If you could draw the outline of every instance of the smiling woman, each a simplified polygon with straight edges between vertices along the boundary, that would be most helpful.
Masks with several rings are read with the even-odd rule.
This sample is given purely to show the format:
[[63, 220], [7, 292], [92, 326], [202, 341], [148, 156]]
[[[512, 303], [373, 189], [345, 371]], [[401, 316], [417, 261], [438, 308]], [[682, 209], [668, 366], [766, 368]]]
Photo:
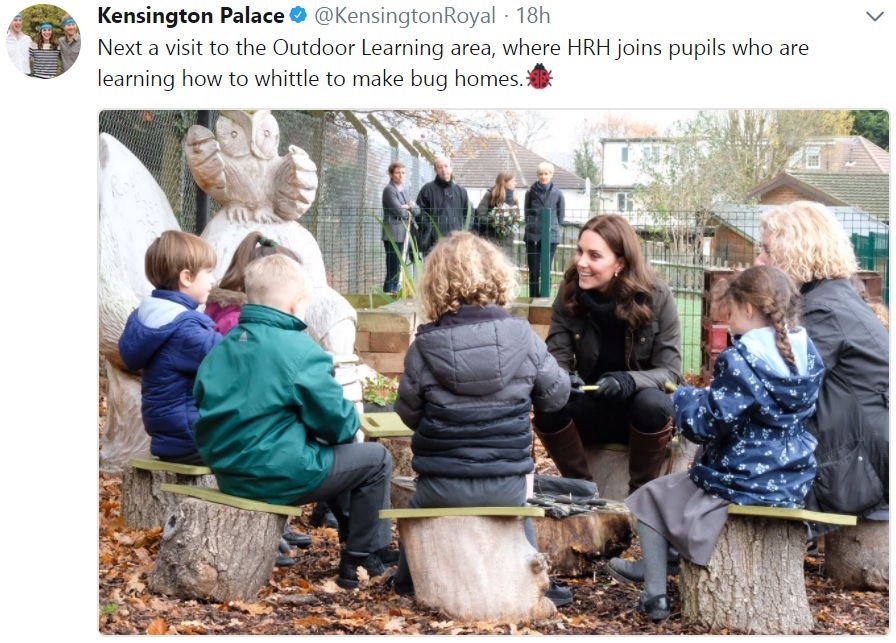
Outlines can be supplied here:
[[553, 308], [547, 348], [569, 375], [574, 386], [568, 402], [558, 413], [535, 412], [535, 432], [564, 477], [591, 479], [582, 443], [624, 443], [629, 445], [629, 491], [633, 491], [659, 475], [672, 428], [672, 403], [664, 388], [667, 382], [682, 383], [679, 318], [672, 292], [645, 263], [637, 234], [626, 220], [617, 214], [592, 217], [580, 231], [575, 259], [566, 272]]

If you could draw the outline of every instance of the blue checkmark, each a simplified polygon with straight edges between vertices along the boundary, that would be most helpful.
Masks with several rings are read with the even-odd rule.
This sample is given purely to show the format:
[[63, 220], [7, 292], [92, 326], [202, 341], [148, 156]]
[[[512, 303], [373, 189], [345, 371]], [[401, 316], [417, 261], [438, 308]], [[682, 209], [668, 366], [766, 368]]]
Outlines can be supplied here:
[[301, 23], [305, 20], [307, 16], [307, 12], [302, 6], [296, 6], [290, 11], [289, 15], [292, 21], [297, 23]]

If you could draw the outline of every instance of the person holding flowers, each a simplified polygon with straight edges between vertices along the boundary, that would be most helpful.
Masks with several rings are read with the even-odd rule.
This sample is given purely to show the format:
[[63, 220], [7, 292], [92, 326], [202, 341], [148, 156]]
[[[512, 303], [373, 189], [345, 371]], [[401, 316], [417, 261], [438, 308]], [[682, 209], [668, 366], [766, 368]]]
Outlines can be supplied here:
[[493, 187], [484, 194], [476, 210], [476, 216], [473, 228], [475, 232], [500, 246], [510, 246], [517, 231], [522, 218], [517, 195], [515, 194], [516, 180], [513, 173], [504, 171], [498, 173]]

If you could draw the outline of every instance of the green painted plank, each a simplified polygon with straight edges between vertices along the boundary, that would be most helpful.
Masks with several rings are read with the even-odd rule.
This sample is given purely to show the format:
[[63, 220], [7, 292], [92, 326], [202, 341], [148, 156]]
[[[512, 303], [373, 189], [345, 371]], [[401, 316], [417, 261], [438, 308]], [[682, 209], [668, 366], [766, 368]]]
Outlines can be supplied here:
[[848, 515], [817, 512], [801, 509], [793, 509], [774, 507], [737, 505], [733, 504], [728, 507], [728, 514], [764, 517], [842, 525], [857, 525], [857, 517]]
[[541, 517], [545, 515], [544, 509], [537, 507], [455, 507], [451, 508], [392, 509], [379, 511], [380, 518], [423, 518], [457, 516], [496, 516], [519, 517]]
[[274, 505], [261, 501], [232, 496], [215, 489], [163, 483], [160, 487], [162, 491], [186, 495], [214, 503], [226, 505], [245, 510], [280, 514], [290, 516], [303, 514], [303, 506]]
[[361, 415], [361, 430], [369, 439], [373, 440], [381, 438], [400, 437], [411, 437], [414, 432], [404, 425], [397, 413], [393, 412], [387, 412], [385, 413], [366, 413]]
[[196, 476], [203, 475], [208, 475], [213, 473], [209, 467], [200, 465], [193, 465], [167, 462], [153, 458], [136, 458], [130, 460], [130, 465], [137, 469], [160, 471], [166, 471], [184, 475], [192, 475]]

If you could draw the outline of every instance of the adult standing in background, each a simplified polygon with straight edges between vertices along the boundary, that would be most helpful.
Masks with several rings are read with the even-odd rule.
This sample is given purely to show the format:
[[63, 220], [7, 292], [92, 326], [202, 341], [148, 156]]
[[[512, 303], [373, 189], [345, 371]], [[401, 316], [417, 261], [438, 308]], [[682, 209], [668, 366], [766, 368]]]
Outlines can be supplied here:
[[30, 53], [32, 65], [32, 77], [46, 79], [53, 78], [58, 75], [60, 52], [59, 46], [51, 23], [44, 23], [39, 26], [39, 31], [31, 46]]
[[513, 172], [504, 171], [497, 174], [494, 186], [484, 194], [475, 212], [474, 231], [481, 236], [500, 246], [511, 248], [520, 214], [517, 195], [515, 193], [516, 182]]
[[[524, 200], [525, 218], [526, 222], [524, 238], [525, 242], [529, 275], [529, 296], [534, 297], [540, 296], [540, 282], [541, 254], [546, 243], [550, 254], [550, 260], [553, 261], [560, 238], [560, 225], [565, 219], [565, 203], [563, 193], [551, 183], [555, 167], [550, 162], [542, 162], [537, 167], [537, 181], [528, 190]], [[550, 239], [542, 239], [541, 211], [545, 208], [550, 209]], [[543, 279], [550, 283], [550, 274], [546, 274]]]
[[854, 515], [871, 520], [888, 520], [889, 459], [889, 336], [883, 325], [849, 282], [849, 278], [858, 268], [852, 245], [846, 232], [828, 209], [818, 203], [798, 201], [766, 212], [760, 218], [761, 249], [755, 264], [778, 266], [798, 285], [802, 298], [802, 322], [822, 358], [826, 371], [819, 393], [815, 415], [809, 420], [808, 429], [818, 440], [816, 451], [818, 471], [813, 487], [806, 500], [806, 509]]
[[386, 273], [383, 289], [386, 294], [395, 295], [398, 289], [401, 264], [408, 239], [410, 217], [420, 212], [415, 202], [409, 198], [408, 191], [404, 184], [406, 173], [405, 164], [394, 160], [387, 169], [391, 180], [384, 188], [382, 197], [384, 229], [382, 235], [386, 258]]
[[61, 73], [64, 73], [73, 66], [79, 55], [81, 44], [81, 39], [74, 19], [67, 15], [62, 21], [64, 36], [59, 42], [60, 55], [61, 59]]
[[[549, 414], [535, 409], [534, 430], [563, 477], [591, 479], [582, 443], [620, 443], [629, 444], [629, 492], [660, 475], [667, 445], [671, 438], [673, 407], [670, 396], [664, 391], [665, 383], [681, 384], [681, 338], [679, 317], [672, 291], [645, 262], [638, 237], [631, 225], [620, 215], [604, 215], [591, 218], [580, 231], [574, 263], [567, 269], [552, 308], [551, 322], [546, 341], [548, 349], [569, 376], [574, 388], [563, 410]], [[587, 393], [578, 390], [584, 384], [597, 386]]]
[[438, 241], [439, 236], [443, 237], [455, 230], [463, 230], [469, 206], [468, 191], [453, 180], [451, 160], [446, 157], [439, 157], [434, 163], [435, 179], [422, 187], [415, 200], [421, 212], [415, 216], [419, 232], [418, 250], [422, 256]]
[[7, 48], [8, 54], [14, 66], [26, 75], [31, 75], [30, 60], [30, 50], [32, 42], [30, 38], [22, 32], [23, 19], [21, 14], [16, 14], [9, 26], [7, 33]]

